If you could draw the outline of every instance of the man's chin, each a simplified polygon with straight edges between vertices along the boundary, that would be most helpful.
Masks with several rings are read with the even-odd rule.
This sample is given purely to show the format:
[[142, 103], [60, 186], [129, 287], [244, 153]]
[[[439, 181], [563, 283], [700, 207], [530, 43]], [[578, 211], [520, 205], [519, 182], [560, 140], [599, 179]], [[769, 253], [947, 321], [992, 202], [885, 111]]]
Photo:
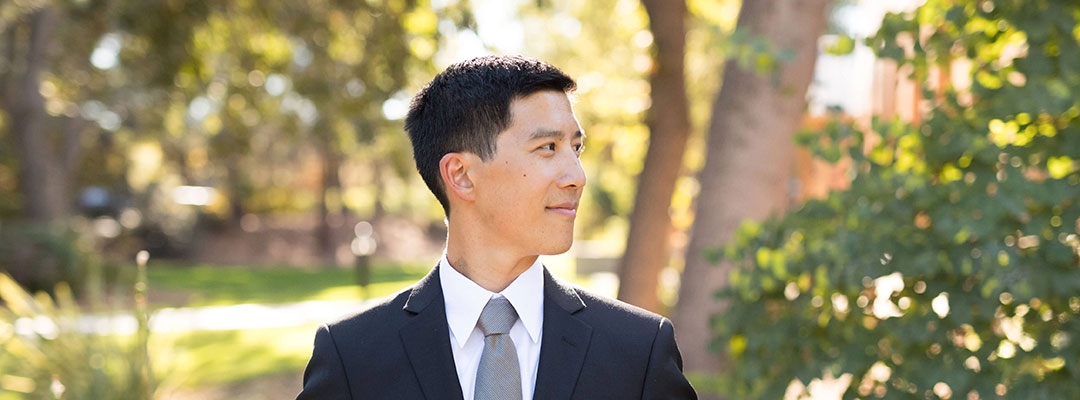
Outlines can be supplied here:
[[573, 239], [571, 238], [563, 242], [553, 243], [549, 246], [545, 246], [540, 253], [542, 255], [550, 256], [562, 254], [567, 252], [571, 247], [573, 243]]

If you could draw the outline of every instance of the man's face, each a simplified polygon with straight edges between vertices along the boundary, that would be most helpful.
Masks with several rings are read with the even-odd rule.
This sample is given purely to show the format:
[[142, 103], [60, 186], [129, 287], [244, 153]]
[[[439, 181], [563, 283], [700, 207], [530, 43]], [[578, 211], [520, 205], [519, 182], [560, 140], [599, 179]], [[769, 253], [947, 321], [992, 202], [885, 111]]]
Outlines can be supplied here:
[[493, 234], [491, 248], [524, 252], [529, 255], [542, 254], [558, 254], [567, 251], [572, 243], [574, 222], [578, 203], [587, 180], [579, 159], [584, 137], [566, 93], [545, 90], [514, 100], [511, 104], [511, 125], [498, 135], [495, 156], [474, 168], [474, 181], [477, 207], [487, 231]]

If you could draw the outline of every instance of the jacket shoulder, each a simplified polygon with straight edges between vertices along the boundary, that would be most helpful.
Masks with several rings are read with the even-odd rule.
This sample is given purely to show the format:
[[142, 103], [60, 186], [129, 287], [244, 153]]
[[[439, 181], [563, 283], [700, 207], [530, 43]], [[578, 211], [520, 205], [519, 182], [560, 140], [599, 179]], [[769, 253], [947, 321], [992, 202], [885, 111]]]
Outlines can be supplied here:
[[573, 315], [592, 325], [596, 329], [620, 335], [642, 336], [642, 340], [654, 336], [666, 318], [660, 315], [644, 309], [621, 301], [597, 294], [586, 289], [575, 286], [571, 289], [579, 295], [585, 307]]

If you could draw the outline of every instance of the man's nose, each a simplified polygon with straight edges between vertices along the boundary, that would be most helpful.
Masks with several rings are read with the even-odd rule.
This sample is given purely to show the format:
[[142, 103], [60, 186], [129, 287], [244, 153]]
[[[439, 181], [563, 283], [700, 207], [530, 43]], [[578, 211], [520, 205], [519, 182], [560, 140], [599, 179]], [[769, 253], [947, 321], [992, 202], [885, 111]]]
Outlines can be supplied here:
[[560, 177], [559, 184], [560, 187], [571, 188], [583, 188], [587, 182], [587, 178], [582, 166], [579, 158], [575, 155], [565, 160], [563, 171]]

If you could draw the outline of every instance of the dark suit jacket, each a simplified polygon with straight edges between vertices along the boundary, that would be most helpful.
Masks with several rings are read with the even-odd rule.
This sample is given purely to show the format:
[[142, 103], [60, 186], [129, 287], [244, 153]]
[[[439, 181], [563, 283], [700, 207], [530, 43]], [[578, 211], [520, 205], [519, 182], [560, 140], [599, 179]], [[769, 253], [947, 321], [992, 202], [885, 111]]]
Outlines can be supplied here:
[[[658, 315], [566, 285], [556, 280], [544, 270], [544, 313], [542, 343], [533, 399], [696, 399], [696, 395], [682, 373], [682, 362], [670, 321]], [[369, 309], [320, 327], [316, 334], [313, 353], [305, 371], [303, 389], [296, 399], [463, 399], [450, 345], [442, 288], [436, 268], [414, 286]]]

